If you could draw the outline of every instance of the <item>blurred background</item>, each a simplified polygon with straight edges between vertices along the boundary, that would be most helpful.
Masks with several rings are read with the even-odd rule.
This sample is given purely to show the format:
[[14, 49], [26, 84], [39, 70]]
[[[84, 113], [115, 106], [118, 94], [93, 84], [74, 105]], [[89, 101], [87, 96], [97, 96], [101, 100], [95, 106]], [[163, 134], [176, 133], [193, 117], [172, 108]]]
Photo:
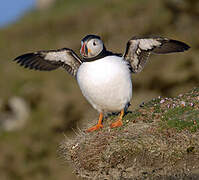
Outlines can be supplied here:
[[98, 114], [86, 101], [80, 91], [74, 78], [69, 75], [62, 69], [50, 72], [41, 72], [31, 71], [20, 67], [11, 60], [24, 53], [41, 50], [55, 49], [65, 47], [71, 48], [79, 54], [80, 41], [86, 34], [97, 34], [101, 36], [109, 50], [116, 52], [124, 52], [128, 40], [133, 36], [142, 36], [159, 35], [183, 41], [189, 44], [191, 48], [188, 52], [169, 55], [152, 55], [149, 62], [142, 73], [133, 76], [134, 94], [130, 110], [136, 109], [142, 102], [158, 96], [172, 97], [185, 92], [199, 85], [199, 62], [198, 58], [199, 48], [199, 0], [99, 0], [32, 0], [2, 0], [0, 8], [0, 180], [47, 180], [77, 179], [72, 175], [72, 171], [60, 158], [57, 151], [58, 146], [65, 136], [74, 136], [78, 128], [83, 129], [89, 127], [88, 123], [95, 124]]

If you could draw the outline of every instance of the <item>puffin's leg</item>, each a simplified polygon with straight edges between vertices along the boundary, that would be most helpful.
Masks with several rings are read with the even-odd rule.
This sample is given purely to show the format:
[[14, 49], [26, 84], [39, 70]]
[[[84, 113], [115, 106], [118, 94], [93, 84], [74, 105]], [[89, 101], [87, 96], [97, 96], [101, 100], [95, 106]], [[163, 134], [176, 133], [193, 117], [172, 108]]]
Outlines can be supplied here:
[[102, 123], [103, 117], [103, 113], [101, 112], [99, 116], [98, 124], [92, 127], [85, 131], [87, 132], [91, 132], [97, 130], [98, 130], [98, 129], [103, 127]]
[[110, 125], [111, 128], [119, 127], [123, 125], [122, 120], [122, 119], [124, 115], [124, 109], [122, 109], [119, 116], [118, 120]]

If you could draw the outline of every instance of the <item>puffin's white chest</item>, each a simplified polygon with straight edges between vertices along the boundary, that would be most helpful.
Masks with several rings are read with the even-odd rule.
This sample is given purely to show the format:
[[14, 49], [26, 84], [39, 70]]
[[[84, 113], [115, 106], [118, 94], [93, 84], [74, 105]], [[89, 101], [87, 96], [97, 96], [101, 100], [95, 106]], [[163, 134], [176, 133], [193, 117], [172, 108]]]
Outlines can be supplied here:
[[82, 63], [77, 73], [77, 80], [81, 90], [83, 94], [86, 98], [92, 105], [96, 109], [100, 112], [119, 111], [124, 108], [127, 103], [131, 100], [132, 94], [132, 87], [131, 74], [126, 61], [124, 61], [122, 57], [114, 56], [109, 56], [95, 61]]

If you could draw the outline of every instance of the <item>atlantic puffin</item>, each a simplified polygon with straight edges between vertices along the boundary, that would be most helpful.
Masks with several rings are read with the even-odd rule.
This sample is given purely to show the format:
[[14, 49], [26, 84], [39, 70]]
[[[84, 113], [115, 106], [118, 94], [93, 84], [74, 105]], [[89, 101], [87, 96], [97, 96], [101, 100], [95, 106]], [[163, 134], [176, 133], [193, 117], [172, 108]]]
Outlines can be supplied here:
[[94, 126], [88, 129], [87, 132], [95, 131], [103, 127], [102, 121], [103, 119], [104, 113], [111, 112], [120, 112], [119, 116], [116, 122], [113, 123], [109, 126], [112, 128], [122, 126], [122, 120], [125, 110], [132, 98], [132, 73], [138, 73], [142, 71], [151, 53], [160, 54], [164, 54], [178, 52], [182, 52], [191, 48], [183, 42], [162, 37], [133, 37], [127, 42], [126, 49], [123, 55], [108, 51], [100, 37], [96, 35], [86, 35], [81, 41], [81, 45], [80, 52], [81, 58], [71, 49], [65, 48], [54, 50], [48, 50], [40, 51], [24, 54], [13, 59], [22, 66], [26, 68], [43, 71], [49, 71], [54, 70], [60, 67], [64, 68], [69, 74], [75, 77], [83, 95], [88, 101], [99, 113], [99, 119], [97, 125]]

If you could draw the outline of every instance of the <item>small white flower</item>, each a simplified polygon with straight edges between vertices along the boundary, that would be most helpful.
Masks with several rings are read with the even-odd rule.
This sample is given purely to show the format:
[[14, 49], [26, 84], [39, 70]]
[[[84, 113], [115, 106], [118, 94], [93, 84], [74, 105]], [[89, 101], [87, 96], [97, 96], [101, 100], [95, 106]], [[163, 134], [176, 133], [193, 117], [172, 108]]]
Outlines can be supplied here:
[[163, 98], [160, 102], [161, 104], [165, 102], [165, 100]]

